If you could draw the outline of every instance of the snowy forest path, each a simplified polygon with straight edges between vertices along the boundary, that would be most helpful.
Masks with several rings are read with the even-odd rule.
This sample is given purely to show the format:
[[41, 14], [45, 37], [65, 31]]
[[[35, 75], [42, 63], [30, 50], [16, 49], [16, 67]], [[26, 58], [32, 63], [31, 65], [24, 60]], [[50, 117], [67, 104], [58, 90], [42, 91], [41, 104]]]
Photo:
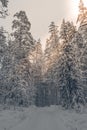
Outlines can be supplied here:
[[60, 114], [61, 112], [56, 113], [55, 109], [54, 111], [52, 110], [48, 110], [44, 108], [44, 109], [39, 110], [39, 111], [37, 110], [32, 113], [32, 117], [31, 115], [25, 120], [21, 123], [15, 127], [10, 130], [67, 130], [65, 129], [69, 130], [73, 130], [74, 129], [69, 129], [71, 128], [66, 125], [66, 121], [64, 120], [62, 115]]
[[14, 110], [12, 109], [8, 110], [4, 110], [0, 111], [0, 130], [87, 130], [87, 108], [85, 109], [80, 113], [78, 113], [74, 111], [62, 109], [60, 106], [53, 106], [41, 108], [38, 108], [34, 106], [35, 107], [25, 108], [24, 108], [20, 110], [18, 108]]

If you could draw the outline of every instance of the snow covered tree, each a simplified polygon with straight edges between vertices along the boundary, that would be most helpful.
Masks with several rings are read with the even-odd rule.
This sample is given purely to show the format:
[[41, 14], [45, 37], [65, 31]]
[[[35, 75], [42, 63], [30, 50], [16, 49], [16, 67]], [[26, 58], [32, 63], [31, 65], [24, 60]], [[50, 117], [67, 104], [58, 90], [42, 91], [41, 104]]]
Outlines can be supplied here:
[[[81, 79], [79, 71], [79, 62], [76, 57], [81, 54], [78, 50], [79, 46], [82, 46], [82, 43], [79, 43], [82, 41], [75, 43], [74, 44], [73, 40], [75, 37], [77, 33], [76, 34], [76, 29], [73, 24], [74, 23], [67, 22], [66, 23], [64, 19], [61, 26], [60, 35], [60, 37], [62, 42], [59, 51], [59, 57], [57, 58], [55, 63], [51, 71], [52, 71], [53, 75], [53, 78], [52, 78], [56, 85], [57, 90], [57, 98], [59, 98], [60, 99], [58, 103], [60, 103], [63, 107], [68, 108], [80, 107], [80, 104], [84, 105], [85, 101], [84, 100], [84, 96], [83, 89], [81, 85]], [[78, 47], [76, 47], [77, 45]]]
[[34, 79], [34, 83], [36, 90], [36, 104], [37, 106], [39, 101], [40, 103], [41, 98], [40, 96], [39, 98], [41, 85], [42, 79], [42, 73], [43, 59], [43, 54], [42, 47], [40, 39], [37, 41], [36, 40], [35, 46], [33, 52], [32, 50], [29, 56], [30, 62], [31, 60], [32, 67], [32, 71]]
[[63, 43], [61, 44], [64, 44], [63, 47], [62, 53], [57, 63], [58, 63], [56, 69], [57, 67], [57, 72], [56, 74], [58, 78], [58, 83], [57, 81], [59, 87], [60, 97], [60, 104], [66, 108], [73, 108], [77, 106], [78, 107], [80, 107], [80, 104], [84, 105], [85, 102], [84, 97], [84, 91], [82, 85], [81, 78], [81, 74], [79, 70], [79, 58], [81, 55], [81, 50], [78, 49], [82, 47], [82, 42], [83, 38], [82, 37], [76, 30], [75, 25], [74, 27], [73, 23], [67, 22], [66, 23], [64, 19], [61, 26], [60, 34], [60, 38], [61, 38]]
[[42, 78], [42, 60], [43, 56], [42, 47], [40, 40], [38, 40], [35, 46], [34, 60], [33, 65], [34, 65], [33, 69], [34, 68], [33, 72], [34, 74], [34, 83], [36, 84], [40, 82], [41, 82]]
[[8, 0], [0, 0], [0, 17], [3, 18], [8, 15], [7, 12], [8, 11], [7, 8], [8, 4]]
[[[51, 22], [50, 26], [49, 27], [50, 36], [49, 39], [46, 40], [46, 47], [44, 55], [44, 63], [45, 69], [44, 67], [44, 71], [46, 74], [49, 68], [50, 71], [50, 69], [53, 65], [58, 55], [58, 51], [59, 41], [58, 30], [58, 26], [56, 26], [54, 22]], [[51, 76], [51, 74], [48, 75]]]
[[83, 89], [80, 83], [81, 83], [80, 80], [79, 73], [77, 69], [77, 63], [75, 59], [75, 55], [73, 49], [73, 45], [71, 44], [69, 45], [67, 45], [64, 49], [64, 51], [62, 55], [59, 59], [58, 69], [57, 74], [58, 72], [58, 83], [60, 95], [60, 103], [63, 107], [68, 108], [73, 108], [77, 107], [79, 108], [81, 103], [83, 106], [84, 104], [84, 98]]
[[[5, 54], [7, 50], [7, 45], [5, 33], [4, 33], [5, 31], [2, 26], [0, 29], [0, 99], [1, 99], [1, 95], [3, 98], [3, 92], [2, 92], [4, 88], [4, 80], [2, 71], [4, 58], [5, 58]], [[1, 101], [0, 102], [4, 102], [2, 101], [0, 100]]]
[[[45, 94], [46, 98], [45, 96], [46, 105], [48, 103], [49, 105], [53, 104], [57, 104], [54, 102], [56, 102], [55, 97], [56, 99], [56, 89], [55, 85], [56, 87], [54, 80], [53, 81], [54, 77], [53, 79], [54, 74], [54, 70], [53, 68], [58, 57], [59, 53], [59, 48], [60, 44], [59, 43], [58, 28], [55, 24], [56, 23], [52, 22], [51, 23], [49, 27], [50, 36], [49, 39], [47, 39], [46, 43], [46, 47], [44, 55], [44, 71], [43, 82], [45, 82], [46, 86], [43, 86], [47, 88], [44, 90], [46, 90]], [[49, 101], [46, 101], [47, 100]]]
[[[12, 36], [13, 40], [9, 46], [9, 53], [5, 58], [5, 63], [8, 64], [7, 67], [8, 65], [7, 69], [5, 68], [6, 66], [5, 64], [4, 66], [6, 75], [5, 75], [7, 78], [7, 82], [10, 83], [7, 87], [8, 87], [8, 91], [5, 96], [6, 101], [13, 104], [18, 105], [22, 105], [26, 106], [32, 104], [34, 104], [35, 91], [33, 79], [32, 73], [32, 69], [31, 64], [28, 57], [30, 52], [30, 50], [32, 50], [34, 46], [34, 40], [30, 32], [30, 28], [31, 26], [30, 22], [29, 22], [25, 12], [23, 11], [19, 11], [21, 12], [17, 13], [14, 15], [15, 19], [14, 19], [12, 27], [13, 31]], [[6, 72], [7, 71], [8, 68], [8, 77]], [[8, 61], [11, 60], [11, 61], [9, 64]], [[8, 56], [9, 54], [9, 58]], [[6, 60], [7, 58], [7, 62]], [[10, 69], [9, 67], [10, 65]], [[10, 58], [12, 59], [9, 59]]]
[[18, 43], [19, 47], [22, 47], [19, 49], [23, 49], [21, 50], [20, 50], [22, 54], [21, 53], [21, 57], [23, 53], [27, 53], [27, 56], [29, 51], [29, 50], [33, 48], [34, 42], [33, 43], [34, 40], [30, 32], [29, 33], [31, 26], [30, 22], [29, 22], [25, 12], [24, 11], [20, 11], [20, 12], [15, 14], [14, 17], [18, 19], [15, 19], [13, 22], [12, 28], [14, 31], [12, 34], [12, 35], [14, 39], [14, 41]]
[[7, 7], [8, 3], [8, 0], [0, 0], [3, 6], [3, 7]]
[[51, 67], [51, 66], [53, 62], [53, 59], [54, 61], [57, 55], [57, 51], [59, 50], [57, 50], [59, 42], [58, 30], [58, 26], [56, 26], [54, 22], [51, 22], [50, 26], [49, 27], [50, 38], [46, 40], [46, 44], [45, 55], [44, 53], [45, 57], [44, 55], [45, 59], [44, 57], [45, 63], [45, 68], [46, 70]]
[[3, 66], [1, 65], [4, 55], [4, 54], [6, 50], [7, 45], [6, 44], [6, 36], [5, 36], [3, 27], [1, 27], [0, 30], [0, 66]]
[[83, 6], [85, 5], [84, 4], [82, 0], [80, 0], [79, 7], [79, 14], [77, 20], [77, 24], [79, 21], [80, 25], [81, 26], [87, 24], [87, 8]]
[[[86, 100], [87, 100], [87, 93], [86, 95], [87, 91], [87, 51], [86, 53], [87, 49], [87, 25], [83, 25], [85, 26], [80, 26], [78, 29], [78, 31], [81, 36], [83, 40], [80, 48], [81, 52], [81, 55], [79, 57], [79, 70], [81, 74], [79, 75], [81, 75], [81, 79], [82, 85], [84, 89], [84, 92]], [[79, 38], [79, 42], [77, 43], [79, 43], [81, 38]]]
[[[52, 39], [52, 38], [56, 40], [58, 33], [58, 26], [56, 26], [54, 22], [51, 22], [50, 26], [49, 24], [49, 33], [51, 34], [50, 39]], [[55, 42], [56, 42], [56, 41], [55, 40]]]
[[64, 19], [63, 19], [60, 30], [60, 38], [63, 42], [65, 44], [66, 42], [66, 44], [71, 41], [74, 36], [76, 32], [76, 28], [73, 23], [74, 22], [72, 22], [67, 21], [66, 23]]

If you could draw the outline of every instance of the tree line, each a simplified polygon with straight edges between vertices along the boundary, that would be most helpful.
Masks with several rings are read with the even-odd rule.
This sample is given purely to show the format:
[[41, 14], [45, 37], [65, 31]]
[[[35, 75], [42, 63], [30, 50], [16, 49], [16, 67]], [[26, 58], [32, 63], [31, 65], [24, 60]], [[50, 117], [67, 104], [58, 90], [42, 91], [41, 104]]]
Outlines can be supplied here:
[[[79, 9], [79, 14], [77, 20], [79, 23], [79, 28], [76, 27], [73, 22], [67, 21], [63, 18], [60, 28], [52, 21], [49, 26], [49, 33], [50, 35], [48, 39], [46, 39], [46, 47], [44, 53], [42, 50], [42, 45], [40, 39], [36, 41], [33, 37], [30, 31], [31, 27], [31, 24], [26, 15], [26, 11], [20, 11], [14, 14], [14, 19], [12, 22], [12, 32], [9, 39], [6, 32], [2, 26], [0, 29], [0, 104], [6, 104], [20, 106], [27, 106], [32, 105], [41, 106], [60, 105], [67, 109], [81, 108], [80, 107], [85, 105], [87, 100], [87, 9], [84, 5], [82, 0], [80, 0]], [[4, 4], [2, 1], [2, 7], [4, 8], [4, 5], [7, 9], [8, 1], [6, 0]], [[5, 17], [7, 14], [7, 10], [5, 14]], [[0, 15], [3, 17], [3, 13]]]

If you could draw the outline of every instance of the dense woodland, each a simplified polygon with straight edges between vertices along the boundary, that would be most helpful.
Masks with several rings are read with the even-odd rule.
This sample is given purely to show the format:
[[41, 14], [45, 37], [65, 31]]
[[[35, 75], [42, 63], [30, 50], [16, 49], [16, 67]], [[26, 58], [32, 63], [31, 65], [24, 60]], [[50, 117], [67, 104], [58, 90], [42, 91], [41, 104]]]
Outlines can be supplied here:
[[[37, 42], [34, 38], [31, 33], [31, 24], [26, 15], [25, 11], [16, 12], [13, 17], [12, 26], [12, 33], [10, 34], [3, 28], [5, 27], [0, 27], [0, 104], [4, 104], [18, 106], [25, 106], [27, 107], [31, 105], [35, 105], [39, 107], [54, 105], [60, 105], [67, 109], [81, 108], [80, 107], [85, 105], [87, 101], [87, 9], [83, 4], [82, 0], [80, 0], [79, 9], [79, 13], [77, 19], [77, 23], [80, 25], [76, 27], [73, 22], [67, 21], [63, 18], [60, 28], [52, 21], [49, 26], [49, 33], [50, 35], [48, 39], [46, 39], [46, 45], [44, 53], [43, 51], [41, 42], [39, 38]], [[0, 0], [2, 4], [2, 9], [0, 12], [0, 17], [2, 18], [7, 17], [8, 13], [8, 2], [11, 1], [4, 0]]]

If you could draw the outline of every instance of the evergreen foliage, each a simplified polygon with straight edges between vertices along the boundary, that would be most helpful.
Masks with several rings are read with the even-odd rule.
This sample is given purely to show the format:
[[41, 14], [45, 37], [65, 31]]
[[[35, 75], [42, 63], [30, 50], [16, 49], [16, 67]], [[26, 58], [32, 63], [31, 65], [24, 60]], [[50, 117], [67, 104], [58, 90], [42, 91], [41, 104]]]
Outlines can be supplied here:
[[[60, 105], [67, 109], [79, 109], [84, 106], [87, 100], [87, 9], [84, 5], [82, 0], [80, 0], [79, 9], [79, 14], [77, 20], [80, 24], [77, 30], [73, 22], [63, 20], [59, 30], [57, 25], [53, 22], [50, 23], [49, 28], [49, 32], [50, 36], [46, 41], [46, 48], [43, 54], [41, 40], [36, 41], [33, 37], [30, 31], [31, 27], [31, 24], [26, 15], [26, 11], [19, 11], [14, 15], [14, 19], [12, 23], [12, 31], [11, 36], [10, 34], [11, 39], [7, 41], [7, 37], [8, 33], [1, 26], [0, 31], [0, 103], [5, 104], [21, 106], [27, 106], [32, 105], [41, 106]], [[1, 0], [2, 6], [3, 8], [7, 8], [8, 4], [8, 0]], [[0, 12], [1, 16], [2, 14], [4, 13]]]

